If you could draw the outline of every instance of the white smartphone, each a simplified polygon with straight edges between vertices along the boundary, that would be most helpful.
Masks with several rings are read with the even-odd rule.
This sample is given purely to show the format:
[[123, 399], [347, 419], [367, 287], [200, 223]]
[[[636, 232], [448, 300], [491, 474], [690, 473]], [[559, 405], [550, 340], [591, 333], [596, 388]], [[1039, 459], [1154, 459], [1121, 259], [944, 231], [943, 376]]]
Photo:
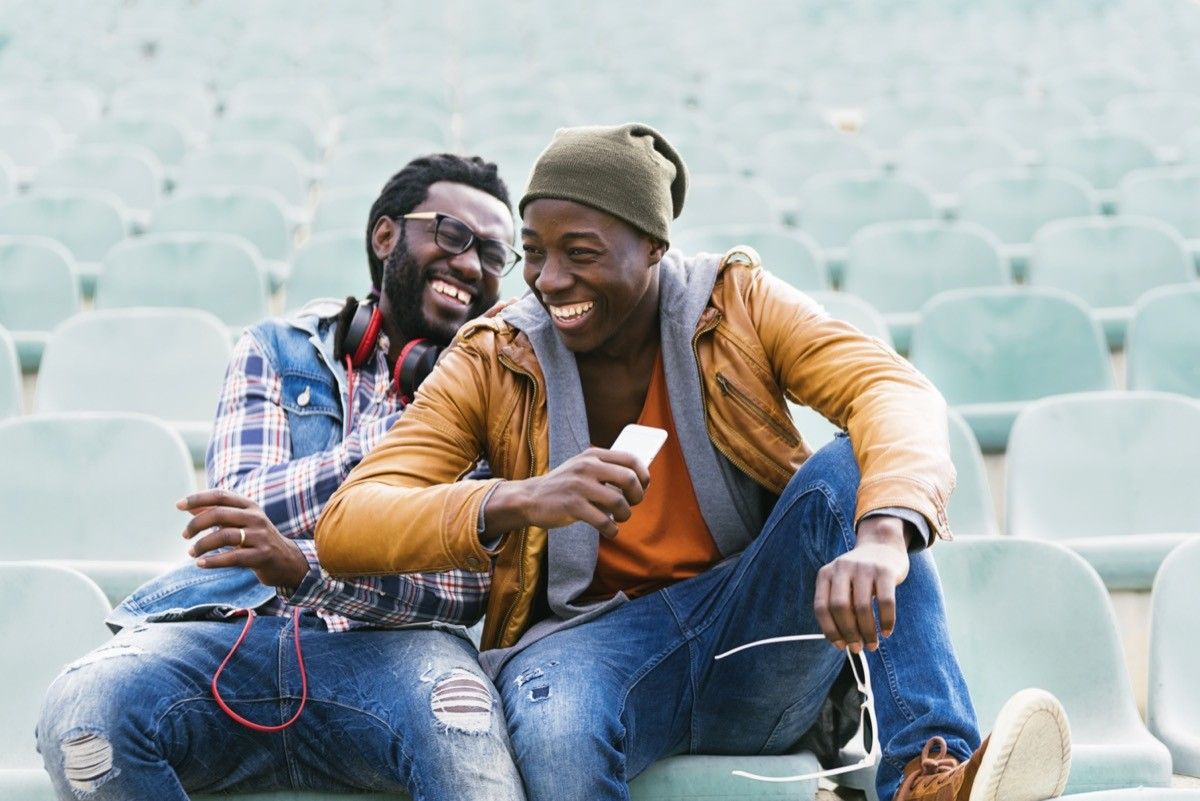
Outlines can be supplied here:
[[621, 432], [610, 448], [611, 450], [632, 455], [648, 468], [651, 463], [667, 439], [667, 432], [663, 429], [635, 424], [629, 424]]

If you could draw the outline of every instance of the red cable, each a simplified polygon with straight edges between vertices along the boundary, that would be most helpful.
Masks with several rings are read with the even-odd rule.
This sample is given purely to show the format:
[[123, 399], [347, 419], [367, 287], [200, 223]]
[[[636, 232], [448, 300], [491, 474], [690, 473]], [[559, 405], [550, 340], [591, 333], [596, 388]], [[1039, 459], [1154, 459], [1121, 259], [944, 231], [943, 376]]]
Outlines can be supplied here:
[[346, 428], [347, 432], [352, 431], [353, 409], [355, 400], [354, 389], [354, 370], [352, 360], [350, 356], [345, 356], [348, 387], [348, 401], [346, 405]]
[[219, 677], [246, 637], [256, 617], [254, 610], [239, 610], [233, 614], [245, 613], [248, 619], [239, 637], [214, 674], [211, 683], [211, 691], [220, 709], [236, 722], [255, 731], [270, 733], [280, 731], [287, 728], [296, 722], [304, 709], [307, 699], [307, 679], [300, 642], [299, 607], [292, 610], [292, 621], [294, 636], [295, 651], [298, 662], [302, 686], [302, 692], [299, 706], [293, 716], [282, 724], [270, 726], [255, 723], [239, 715], [230, 708], [220, 694], [218, 687]]

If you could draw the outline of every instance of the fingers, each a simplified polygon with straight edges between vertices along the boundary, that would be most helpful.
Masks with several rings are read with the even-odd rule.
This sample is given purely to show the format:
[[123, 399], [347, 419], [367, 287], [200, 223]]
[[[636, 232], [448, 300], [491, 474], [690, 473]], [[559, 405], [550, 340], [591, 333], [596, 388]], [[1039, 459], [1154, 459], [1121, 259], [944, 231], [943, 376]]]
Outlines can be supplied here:
[[[861, 570], [851, 579], [851, 599], [853, 606], [853, 619], [858, 642], [868, 650], [875, 650], [878, 645], [874, 614], [872, 603], [875, 592], [875, 583], [872, 576], [865, 576]], [[852, 639], [851, 644], [852, 650], [856, 650]]]
[[[239, 547], [243, 545], [241, 532], [246, 529], [239, 528], [220, 528], [197, 539], [189, 550], [189, 554], [194, 557], [202, 555], [223, 547]], [[252, 545], [249, 532], [247, 532], [246, 545]]]
[[222, 527], [227, 527], [235, 529], [248, 527], [261, 522], [261, 518], [254, 513], [258, 510], [241, 509], [222, 506], [202, 508], [193, 512], [193, 516], [186, 526], [182, 535], [184, 539], [190, 539], [196, 535], [210, 529]]
[[840, 649], [845, 647], [845, 643], [834, 621], [830, 608], [831, 581], [833, 572], [832, 565], [826, 565], [817, 572], [816, 586], [814, 593], [814, 610], [817, 622], [824, 636], [836, 647]]
[[878, 610], [879, 626], [884, 637], [890, 637], [894, 630], [896, 623], [896, 587], [895, 583], [881, 576], [875, 583], [875, 592]]
[[[813, 603], [816, 620], [824, 636], [838, 648], [847, 647], [857, 653], [863, 650], [877, 650], [879, 643], [879, 635], [890, 636], [896, 624], [896, 583], [891, 573], [872, 564], [857, 562], [846, 555], [824, 566], [817, 574]], [[879, 627], [876, 626], [876, 605], [878, 609]]]
[[631, 454], [599, 448], [592, 448], [585, 452], [593, 455], [602, 462], [623, 467], [633, 471], [639, 483], [643, 490], [649, 484], [650, 478], [648, 467]]
[[241, 495], [225, 490], [214, 490], [210, 489], [188, 495], [176, 503], [177, 509], [193, 512], [200, 511], [207, 507], [218, 506], [225, 506], [237, 508], [249, 508], [255, 506], [253, 502]]

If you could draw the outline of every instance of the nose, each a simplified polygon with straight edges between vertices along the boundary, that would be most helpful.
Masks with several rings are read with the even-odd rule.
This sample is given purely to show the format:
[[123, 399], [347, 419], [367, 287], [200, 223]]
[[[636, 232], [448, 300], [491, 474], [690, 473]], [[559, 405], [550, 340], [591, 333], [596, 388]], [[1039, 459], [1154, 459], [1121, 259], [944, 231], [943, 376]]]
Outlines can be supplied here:
[[553, 255], [548, 253], [542, 261], [539, 271], [532, 285], [540, 295], [551, 297], [569, 288], [572, 282], [570, 271], [563, 266], [562, 262]]
[[450, 257], [447, 261], [448, 266], [455, 272], [456, 276], [471, 283], [477, 283], [482, 279], [485, 273], [478, 251], [478, 241], [475, 241], [463, 252]]

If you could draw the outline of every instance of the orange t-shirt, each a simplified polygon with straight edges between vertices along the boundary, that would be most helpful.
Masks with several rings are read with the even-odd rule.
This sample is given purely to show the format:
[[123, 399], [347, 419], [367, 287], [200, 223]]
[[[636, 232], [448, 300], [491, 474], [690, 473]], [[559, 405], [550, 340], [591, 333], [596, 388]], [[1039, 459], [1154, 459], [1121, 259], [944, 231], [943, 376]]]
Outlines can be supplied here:
[[656, 362], [644, 406], [637, 423], [667, 430], [668, 437], [649, 468], [651, 479], [642, 502], [632, 508], [632, 518], [619, 525], [619, 533], [613, 540], [601, 536], [593, 581], [583, 596], [584, 600], [606, 599], [623, 590], [630, 597], [640, 596], [703, 572], [722, 558], [700, 511], [674, 426], [667, 391], [661, 352]]

